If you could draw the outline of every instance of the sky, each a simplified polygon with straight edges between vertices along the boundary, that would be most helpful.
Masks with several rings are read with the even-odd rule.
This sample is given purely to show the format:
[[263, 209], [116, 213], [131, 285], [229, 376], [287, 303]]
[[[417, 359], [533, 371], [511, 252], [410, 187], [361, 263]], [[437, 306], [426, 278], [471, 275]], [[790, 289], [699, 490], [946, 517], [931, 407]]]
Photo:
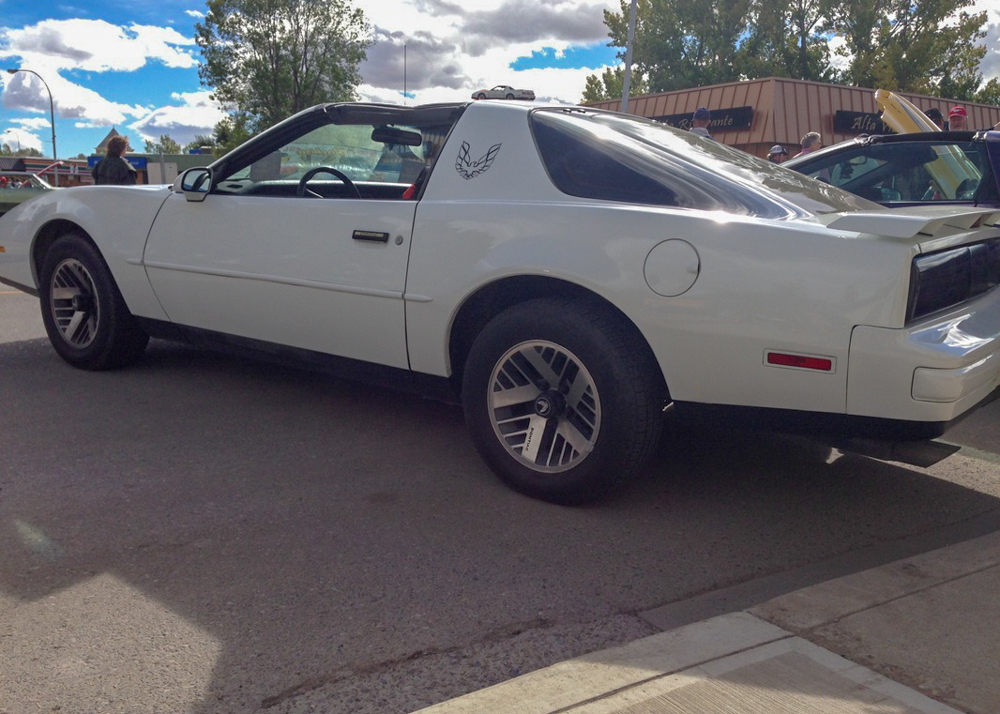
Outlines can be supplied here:
[[[195, 24], [205, 16], [205, 0], [130, 0], [124, 3], [101, 0], [0, 0], [0, 67], [29, 69], [38, 74], [0, 72], [0, 140], [13, 148], [36, 148], [46, 156], [53, 156], [50, 106], [54, 106], [57, 156], [90, 155], [112, 128], [129, 137], [134, 150], [141, 151], [146, 140], [168, 135], [183, 146], [199, 135], [209, 135], [223, 114], [198, 79], [200, 52], [193, 39]], [[357, 89], [363, 100], [411, 104], [469, 99], [476, 89], [501, 84], [533, 89], [538, 99], [579, 103], [587, 76], [619, 64], [603, 23], [603, 9], [618, 10], [618, 0], [431, 0], [353, 0], [370, 22], [375, 43], [360, 68], [364, 83]], [[1000, 0], [975, 0], [975, 9], [989, 11], [987, 53], [981, 69], [986, 78], [1000, 77]]]

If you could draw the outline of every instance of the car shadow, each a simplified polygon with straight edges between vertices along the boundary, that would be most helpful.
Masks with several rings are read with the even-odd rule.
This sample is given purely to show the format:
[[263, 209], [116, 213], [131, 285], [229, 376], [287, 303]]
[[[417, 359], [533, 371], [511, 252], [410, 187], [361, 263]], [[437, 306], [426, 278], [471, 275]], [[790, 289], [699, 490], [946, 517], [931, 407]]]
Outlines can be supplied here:
[[[996, 465], [985, 473], [961, 454], [925, 469], [842, 454], [809, 440], [673, 423], [655, 460], [632, 486], [604, 503], [581, 508], [557, 507], [512, 493], [490, 474], [471, 446], [459, 408], [370, 386], [154, 341], [144, 362], [130, 369], [90, 374], [63, 365], [43, 339], [0, 345], [0, 422], [4, 436], [0, 500], [0, 635], [7, 631], [0, 667], [19, 659], [33, 662], [25, 677], [37, 702], [73, 709], [117, 686], [117, 704], [103, 703], [108, 711], [152, 710], [168, 701], [177, 712], [287, 711], [300, 698], [324, 699], [333, 710], [403, 712], [615, 642], [607, 631], [584, 639], [581, 630], [692, 596], [997, 512]], [[463, 654], [480, 642], [503, 642], [528, 630], [542, 633], [542, 643], [510, 662], [477, 663]], [[434, 682], [396, 681], [397, 666], [431, 656], [446, 659]], [[76, 676], [65, 683], [67, 660], [38, 642], [78, 648]], [[132, 644], [120, 667], [101, 669], [111, 642]], [[114, 613], [97, 632], [88, 628], [88, 602]]]

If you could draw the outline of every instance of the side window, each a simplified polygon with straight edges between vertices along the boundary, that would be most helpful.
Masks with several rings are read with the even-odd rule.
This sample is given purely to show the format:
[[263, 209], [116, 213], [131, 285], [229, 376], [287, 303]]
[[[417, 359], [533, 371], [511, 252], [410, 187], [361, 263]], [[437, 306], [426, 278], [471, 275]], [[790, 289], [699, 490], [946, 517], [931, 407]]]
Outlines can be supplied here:
[[[311, 170], [320, 167], [329, 167], [342, 172], [352, 180], [367, 180], [377, 162], [382, 146], [371, 139], [372, 127], [368, 125], [329, 125], [319, 127], [282, 147], [280, 151], [283, 155], [283, 171], [286, 178], [299, 179]], [[327, 174], [319, 178], [333, 178]]]
[[[326, 124], [312, 129], [234, 171], [216, 183], [218, 192], [246, 195], [292, 197], [304, 192], [299, 184], [313, 170], [322, 168], [331, 169], [338, 173], [319, 172], [308, 179], [308, 192], [330, 198], [344, 196], [370, 198], [402, 198], [405, 190], [418, 180], [449, 127], [432, 126], [421, 129], [412, 125], [362, 124]], [[349, 189], [337, 174], [345, 175], [357, 190]]]
[[540, 121], [536, 126], [536, 138], [552, 180], [561, 191], [570, 195], [616, 201], [666, 205], [678, 205], [678, 196], [669, 187], [620, 162], [617, 158], [602, 150], [600, 145], [585, 143]]

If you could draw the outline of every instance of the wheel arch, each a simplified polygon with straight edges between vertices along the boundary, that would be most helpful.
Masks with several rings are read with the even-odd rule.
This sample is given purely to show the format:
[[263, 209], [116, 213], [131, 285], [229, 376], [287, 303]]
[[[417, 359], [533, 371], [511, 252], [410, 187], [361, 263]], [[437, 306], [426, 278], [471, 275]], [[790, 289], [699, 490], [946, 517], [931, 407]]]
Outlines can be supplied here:
[[58, 238], [69, 233], [75, 233], [93, 245], [98, 254], [103, 255], [93, 238], [76, 222], [65, 219], [56, 219], [47, 223], [39, 230], [34, 239], [31, 251], [31, 268], [36, 285], [40, 285], [41, 267], [49, 250]]
[[[449, 340], [449, 358], [452, 370], [451, 379], [457, 393], [460, 393], [466, 359], [473, 343], [486, 324], [497, 315], [514, 305], [535, 299], [552, 297], [565, 298], [597, 304], [611, 313], [625, 325], [640, 348], [646, 351], [652, 364], [658, 364], [652, 349], [640, 330], [628, 316], [602, 296], [584, 287], [561, 279], [544, 276], [514, 276], [500, 279], [483, 286], [464, 301], [453, 320]], [[660, 378], [667, 388], [662, 370], [657, 367]]]

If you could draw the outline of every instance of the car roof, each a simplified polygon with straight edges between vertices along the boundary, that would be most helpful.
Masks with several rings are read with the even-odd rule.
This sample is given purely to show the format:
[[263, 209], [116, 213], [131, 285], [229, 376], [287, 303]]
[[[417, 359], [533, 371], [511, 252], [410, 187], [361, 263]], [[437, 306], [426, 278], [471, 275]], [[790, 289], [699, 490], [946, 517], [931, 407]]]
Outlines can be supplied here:
[[854, 138], [828, 146], [801, 156], [789, 159], [782, 164], [790, 169], [840, 152], [848, 148], [862, 146], [913, 143], [949, 143], [994, 140], [1000, 140], [1000, 131], [942, 131], [940, 132], [915, 132], [900, 134], [884, 134], [860, 135]]

